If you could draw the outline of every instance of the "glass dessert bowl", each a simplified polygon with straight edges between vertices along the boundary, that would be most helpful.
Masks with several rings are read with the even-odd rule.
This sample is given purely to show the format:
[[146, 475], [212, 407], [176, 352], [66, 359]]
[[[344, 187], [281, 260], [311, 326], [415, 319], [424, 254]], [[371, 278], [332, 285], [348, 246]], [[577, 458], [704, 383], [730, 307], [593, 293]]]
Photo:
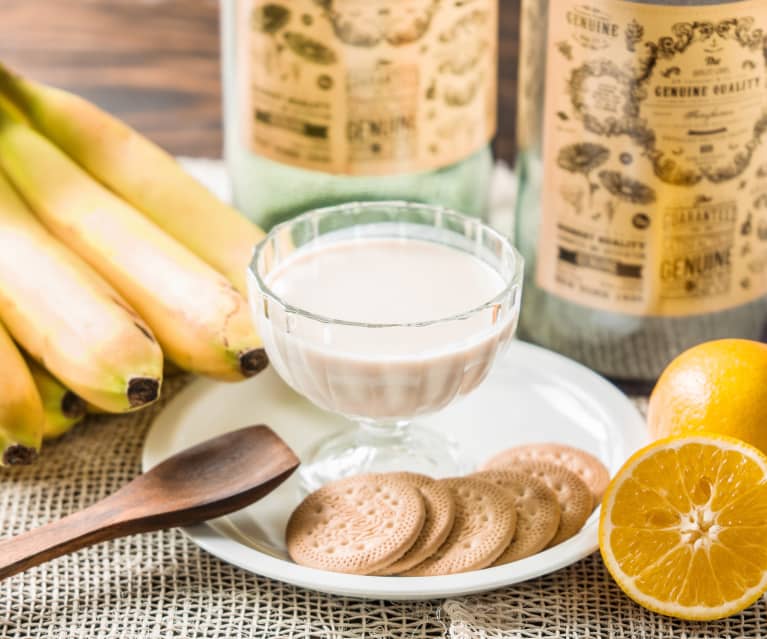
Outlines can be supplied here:
[[459, 474], [467, 463], [453, 443], [436, 431], [412, 424], [415, 419], [438, 412], [482, 383], [516, 329], [522, 289], [523, 260], [505, 237], [477, 220], [439, 207], [400, 202], [370, 202], [313, 210], [273, 229], [255, 251], [249, 274], [250, 300], [254, 318], [273, 367], [289, 386], [321, 408], [345, 416], [355, 425], [323, 441], [299, 469], [303, 488], [310, 491], [329, 481], [357, 473], [406, 470], [438, 477]]

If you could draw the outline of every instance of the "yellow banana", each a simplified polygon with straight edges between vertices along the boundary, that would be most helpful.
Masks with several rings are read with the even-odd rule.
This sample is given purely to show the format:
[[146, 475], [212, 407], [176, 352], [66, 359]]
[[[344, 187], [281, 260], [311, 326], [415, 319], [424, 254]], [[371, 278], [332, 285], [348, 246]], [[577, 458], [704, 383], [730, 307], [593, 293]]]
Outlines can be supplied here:
[[44, 413], [43, 438], [47, 440], [56, 438], [68, 432], [72, 427], [83, 419], [87, 411], [87, 405], [85, 401], [67, 388], [44, 368], [30, 358], [27, 358], [27, 364], [41, 399]]
[[37, 456], [42, 440], [44, 417], [42, 403], [29, 370], [21, 354], [4, 327], [0, 324], [0, 465], [18, 465], [31, 463]]
[[[268, 363], [262, 345], [253, 327], [246, 301], [227, 279], [109, 190], [94, 180], [59, 149], [36, 131], [0, 114], [0, 166], [44, 224], [63, 242], [82, 257], [123, 295], [147, 322], [169, 359], [184, 369], [226, 380], [236, 380], [259, 372]], [[48, 367], [63, 381], [58, 372]]]
[[82, 397], [106, 410], [121, 413], [154, 401], [159, 395], [163, 363], [162, 353], [149, 328], [110, 286], [78, 257], [54, 238], [39, 222], [0, 171], [0, 318], [18, 343], [35, 359], [40, 362], [68, 387]]
[[15, 75], [0, 65], [0, 90], [13, 101], [37, 129], [101, 182], [114, 191], [231, 281], [241, 294], [247, 295], [246, 270], [255, 246], [263, 238], [263, 232], [234, 209], [222, 202], [182, 169], [169, 154], [125, 124], [87, 101], [71, 93], [36, 83]]

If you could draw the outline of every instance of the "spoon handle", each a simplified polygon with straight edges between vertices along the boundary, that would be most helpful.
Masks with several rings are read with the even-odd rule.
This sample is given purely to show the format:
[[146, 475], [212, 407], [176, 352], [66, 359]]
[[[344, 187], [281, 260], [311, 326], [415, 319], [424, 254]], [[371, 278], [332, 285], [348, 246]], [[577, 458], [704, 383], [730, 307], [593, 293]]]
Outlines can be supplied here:
[[129, 535], [197, 523], [217, 518], [248, 506], [268, 494], [290, 476], [300, 462], [291, 449], [268, 427], [260, 425], [229, 432], [175, 454], [125, 485], [115, 493], [83, 510], [41, 527], [0, 542], [0, 580], [39, 564], [93, 544]]
[[99, 542], [109, 540], [142, 531], [141, 520], [126, 521], [124, 515], [125, 511], [120, 500], [113, 499], [113, 495], [81, 511], [72, 514], [66, 517], [0, 542], [0, 580], [50, 560]]

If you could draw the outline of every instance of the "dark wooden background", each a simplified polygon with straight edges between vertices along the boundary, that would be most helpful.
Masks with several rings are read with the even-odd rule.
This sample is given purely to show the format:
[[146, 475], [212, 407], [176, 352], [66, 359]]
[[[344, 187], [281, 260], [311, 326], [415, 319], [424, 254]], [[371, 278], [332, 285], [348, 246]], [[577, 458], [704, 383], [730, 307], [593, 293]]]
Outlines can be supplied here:
[[[218, 3], [214, 0], [0, 0], [0, 61], [33, 78], [73, 90], [121, 117], [172, 152], [185, 155], [217, 157], [221, 155]], [[499, 0], [502, 12], [500, 76], [500, 129], [496, 145], [499, 156], [513, 160], [518, 0]]]

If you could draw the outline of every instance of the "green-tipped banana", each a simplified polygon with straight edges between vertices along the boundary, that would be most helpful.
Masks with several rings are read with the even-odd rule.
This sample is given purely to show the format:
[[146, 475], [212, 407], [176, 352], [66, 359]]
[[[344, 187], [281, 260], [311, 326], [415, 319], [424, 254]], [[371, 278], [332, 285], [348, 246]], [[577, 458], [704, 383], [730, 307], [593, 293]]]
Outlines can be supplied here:
[[44, 368], [28, 357], [27, 363], [42, 401], [44, 415], [43, 436], [45, 440], [54, 439], [66, 433], [86, 415], [87, 405], [83, 399], [67, 388]]
[[[225, 380], [238, 380], [261, 371], [267, 362], [262, 343], [254, 330], [247, 303], [226, 278], [112, 192], [97, 182], [58, 148], [36, 131], [0, 113], [0, 167], [46, 227], [87, 262], [124, 296], [151, 328], [166, 355], [183, 369]], [[86, 400], [92, 401], [51, 366], [47, 368]]]
[[181, 168], [169, 154], [125, 124], [87, 101], [71, 93], [36, 83], [15, 75], [0, 65], [0, 91], [13, 101], [35, 127], [96, 178], [118, 194], [227, 278], [243, 295], [247, 295], [246, 269], [255, 246], [263, 237], [263, 232], [235, 210], [222, 202]]
[[23, 357], [4, 327], [0, 324], [0, 465], [19, 465], [31, 463], [36, 457], [42, 441], [44, 417], [42, 403], [31, 374]]
[[38, 221], [0, 171], [0, 318], [17, 343], [77, 394], [105, 410], [118, 413], [135, 409], [152, 402], [159, 396], [163, 366], [162, 353], [148, 326], [107, 283], [76, 255], [54, 238]]

